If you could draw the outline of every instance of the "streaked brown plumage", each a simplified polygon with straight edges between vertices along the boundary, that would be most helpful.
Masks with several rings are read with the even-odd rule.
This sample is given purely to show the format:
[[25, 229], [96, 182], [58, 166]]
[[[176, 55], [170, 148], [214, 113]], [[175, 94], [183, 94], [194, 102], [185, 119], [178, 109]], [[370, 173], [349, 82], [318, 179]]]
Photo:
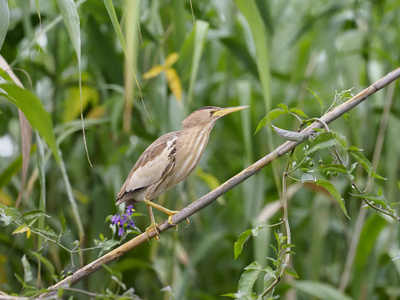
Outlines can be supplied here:
[[151, 222], [151, 226], [157, 230], [157, 226], [152, 211], [152, 207], [160, 210], [169, 215], [168, 223], [172, 224], [172, 217], [178, 211], [172, 211], [152, 202], [156, 198], [170, 188], [185, 179], [194, 169], [198, 163], [203, 153], [208, 141], [209, 135], [216, 121], [225, 115], [245, 108], [248, 106], [239, 106], [230, 108], [208, 107], [201, 108], [195, 111], [186, 118], [182, 123], [182, 130], [165, 134], [152, 143], [142, 154], [134, 165], [116, 198], [116, 205], [120, 204], [124, 202], [128, 205], [144, 201], [148, 206]]

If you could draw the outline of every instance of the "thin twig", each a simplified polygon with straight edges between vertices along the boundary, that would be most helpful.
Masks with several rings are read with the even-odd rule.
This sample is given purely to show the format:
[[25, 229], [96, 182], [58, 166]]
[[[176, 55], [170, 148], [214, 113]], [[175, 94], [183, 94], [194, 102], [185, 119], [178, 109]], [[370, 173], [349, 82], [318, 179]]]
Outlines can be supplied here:
[[[172, 218], [172, 223], [177, 224], [193, 215], [212, 203], [219, 197], [256, 173], [276, 159], [286, 154], [308, 138], [305, 137], [303, 141], [297, 142], [287, 141], [273, 151], [256, 162], [213, 190], [184, 208]], [[108, 264], [114, 261], [140, 245], [147, 242], [149, 238], [154, 238], [157, 234], [154, 229], [148, 230], [148, 237], [143, 233], [78, 270], [73, 274], [64, 279], [53, 286], [49, 287], [50, 292], [42, 295], [44, 296], [56, 292], [58, 288], [75, 284], [101, 268], [102, 264]], [[400, 77], [400, 68], [397, 68], [349, 100], [338, 106], [319, 119], [328, 124], [335, 120], [362, 102], [376, 92]], [[322, 122], [315, 122], [301, 132], [310, 133], [314, 132], [314, 128], [323, 128]], [[166, 220], [159, 225], [159, 234], [173, 227]]]

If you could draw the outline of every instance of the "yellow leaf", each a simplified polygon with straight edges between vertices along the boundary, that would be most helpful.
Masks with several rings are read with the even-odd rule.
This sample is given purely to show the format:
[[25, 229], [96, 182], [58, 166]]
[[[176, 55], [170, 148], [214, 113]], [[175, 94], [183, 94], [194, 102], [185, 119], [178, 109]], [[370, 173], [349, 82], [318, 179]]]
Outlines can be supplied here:
[[155, 66], [145, 73], [143, 74], [143, 78], [146, 79], [148, 79], [153, 78], [157, 76], [163, 72], [165, 68], [163, 65], [157, 65]]
[[174, 68], [170, 68], [165, 71], [168, 85], [170, 89], [174, 95], [176, 99], [180, 102], [182, 98], [182, 89], [181, 82], [179, 76]]
[[10, 206], [14, 203], [13, 202], [10, 196], [2, 191], [0, 189], [0, 203], [6, 205], [6, 206]]
[[[74, 86], [66, 90], [65, 96], [64, 107], [63, 120], [65, 123], [73, 120], [79, 117], [81, 110], [80, 92], [78, 86]], [[84, 110], [90, 104], [92, 104], [92, 108], [96, 106], [99, 100], [99, 94], [97, 90], [93, 87], [89, 85], [82, 85], [82, 109]], [[90, 77], [88, 75], [82, 74], [82, 80], [86, 80], [90, 81]]]
[[101, 105], [101, 106], [94, 107], [94, 108], [89, 111], [86, 117], [88, 119], [95, 119], [100, 118], [105, 115], [106, 111], [105, 107]]
[[168, 55], [168, 56], [165, 61], [164, 66], [166, 68], [168, 68], [174, 64], [178, 59], [179, 58], [179, 54], [175, 52]]
[[27, 238], [29, 238], [31, 234], [31, 232], [29, 228], [26, 224], [24, 224], [20, 226], [15, 230], [14, 230], [12, 234], [17, 234], [26, 232]]

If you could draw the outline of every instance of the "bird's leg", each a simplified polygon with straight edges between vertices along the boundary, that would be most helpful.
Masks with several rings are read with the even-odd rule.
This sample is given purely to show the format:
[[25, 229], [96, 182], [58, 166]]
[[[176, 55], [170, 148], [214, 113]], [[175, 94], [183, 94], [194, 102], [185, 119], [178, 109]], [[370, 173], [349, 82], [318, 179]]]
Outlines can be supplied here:
[[148, 231], [152, 228], [154, 228], [156, 233], [155, 239], [156, 238], [159, 242], [159, 232], [158, 225], [155, 221], [155, 219], [152, 211], [152, 207], [150, 205], [146, 205], [148, 206], [149, 216], [150, 214], [151, 223], [149, 227], [147, 228], [146, 229], [146, 235], [148, 240], [149, 240]]
[[149, 206], [153, 207], [161, 211], [169, 216], [168, 219], [168, 223], [171, 225], [173, 225], [178, 226], [172, 222], [172, 219], [173, 215], [177, 214], [180, 211], [176, 211], [170, 210], [164, 207], [146, 199], [142, 200]]

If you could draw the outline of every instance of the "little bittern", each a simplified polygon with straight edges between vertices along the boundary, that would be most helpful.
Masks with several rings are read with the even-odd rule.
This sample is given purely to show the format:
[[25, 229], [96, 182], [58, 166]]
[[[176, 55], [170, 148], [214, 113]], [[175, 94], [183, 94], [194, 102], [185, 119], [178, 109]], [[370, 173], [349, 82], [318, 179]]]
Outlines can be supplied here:
[[151, 224], [147, 231], [153, 226], [157, 232], [157, 225], [152, 210], [153, 207], [165, 213], [169, 216], [168, 223], [172, 224], [172, 216], [179, 212], [170, 210], [152, 202], [160, 195], [186, 178], [194, 169], [198, 163], [203, 153], [209, 138], [209, 134], [217, 120], [226, 115], [246, 108], [248, 106], [242, 106], [227, 108], [223, 108], [208, 106], [199, 109], [190, 114], [182, 123], [183, 126], [181, 131], [171, 132], [160, 137], [149, 146], [141, 155], [131, 170], [125, 182], [121, 188], [116, 198], [116, 205], [120, 204], [124, 202], [128, 205], [136, 204], [142, 201], [147, 204], [151, 220]]

